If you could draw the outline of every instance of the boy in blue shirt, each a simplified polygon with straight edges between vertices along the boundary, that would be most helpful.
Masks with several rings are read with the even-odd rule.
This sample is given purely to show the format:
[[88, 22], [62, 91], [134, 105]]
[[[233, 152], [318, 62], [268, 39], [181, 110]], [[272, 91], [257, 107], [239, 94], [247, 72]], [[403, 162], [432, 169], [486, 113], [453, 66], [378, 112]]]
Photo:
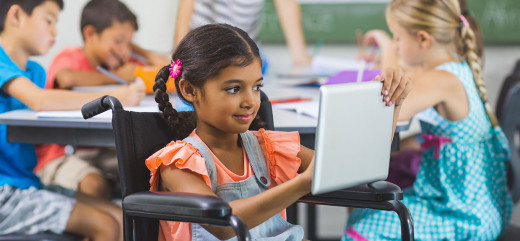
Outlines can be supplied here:
[[[36, 157], [33, 145], [7, 142], [6, 126], [0, 124], [0, 235], [18, 233], [30, 234], [49, 231], [55, 233], [69, 232], [88, 237], [92, 240], [123, 240], [122, 229], [122, 211], [118, 206], [63, 188], [42, 186], [39, 179], [32, 171], [36, 164]], [[59, 12], [63, 7], [63, 0], [0, 0], [0, 113], [13, 110], [29, 108], [36, 110], [58, 110], [79, 109], [84, 103], [106, 94], [113, 95], [122, 100], [125, 105], [136, 105], [144, 96], [144, 86], [139, 82], [107, 92], [89, 93], [76, 93], [65, 90], [44, 90], [45, 78], [45, 70], [38, 64], [28, 59], [31, 56], [46, 54], [54, 43], [57, 32], [55, 26]]]

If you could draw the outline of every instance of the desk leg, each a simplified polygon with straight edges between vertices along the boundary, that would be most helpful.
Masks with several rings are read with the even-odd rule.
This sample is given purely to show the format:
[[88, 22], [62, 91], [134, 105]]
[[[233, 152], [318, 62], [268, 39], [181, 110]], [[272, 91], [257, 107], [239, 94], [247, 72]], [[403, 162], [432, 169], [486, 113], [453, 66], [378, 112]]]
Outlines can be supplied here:
[[[314, 204], [306, 203], [308, 204], [305, 204], [307, 227], [306, 226], [307, 235], [307, 239], [312, 240], [318, 240], [317, 233], [317, 219], [316, 208]], [[300, 141], [302, 145], [311, 149], [315, 149], [315, 135], [314, 133], [310, 134], [307, 134], [303, 133], [305, 134], [300, 134]], [[297, 216], [295, 216], [296, 221], [297, 220]], [[297, 213], [297, 209], [296, 211], [295, 215]], [[295, 206], [295, 204], [292, 205]]]
[[308, 203], [307, 205], [306, 203], [307, 215], [307, 238], [310, 240], [318, 240], [317, 231], [317, 217], [316, 206], [313, 204]]
[[395, 132], [397, 133], [394, 133], [394, 135], [391, 146], [391, 151], [399, 151], [400, 143], [400, 137], [399, 133]]
[[297, 224], [298, 222], [298, 214], [297, 216], [298, 210], [297, 203], [293, 203], [293, 204], [286, 208], [287, 220], [289, 223], [293, 224]]

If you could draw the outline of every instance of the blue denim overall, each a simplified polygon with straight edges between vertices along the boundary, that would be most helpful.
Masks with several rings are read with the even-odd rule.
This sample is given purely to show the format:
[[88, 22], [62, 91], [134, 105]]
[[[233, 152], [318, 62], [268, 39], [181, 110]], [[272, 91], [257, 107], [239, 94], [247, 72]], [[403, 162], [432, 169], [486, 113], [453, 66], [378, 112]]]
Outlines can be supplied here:
[[[268, 189], [270, 185], [270, 180], [268, 171], [262, 151], [257, 139], [252, 132], [247, 132], [240, 134], [241, 140], [255, 175], [251, 176], [243, 181], [228, 183], [217, 186], [217, 176], [215, 163], [209, 151], [201, 141], [193, 137], [188, 137], [183, 140], [190, 143], [197, 148], [205, 160], [208, 173], [213, 191], [222, 199], [228, 202], [239, 199], [247, 198], [258, 194]], [[277, 214], [250, 230], [251, 239], [261, 241], [280, 241], [284, 240], [295, 241], [302, 241], [304, 234], [303, 228], [297, 225], [293, 225], [284, 220], [278, 212]], [[198, 224], [192, 224], [192, 241], [210, 241], [219, 240]], [[228, 240], [237, 240], [235, 237]]]

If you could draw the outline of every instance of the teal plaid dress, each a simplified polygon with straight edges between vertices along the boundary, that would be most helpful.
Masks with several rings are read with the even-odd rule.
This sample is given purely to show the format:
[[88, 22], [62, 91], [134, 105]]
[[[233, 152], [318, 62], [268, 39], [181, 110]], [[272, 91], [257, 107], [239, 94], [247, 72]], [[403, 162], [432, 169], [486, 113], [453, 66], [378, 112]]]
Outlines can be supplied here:
[[[492, 128], [488, 119], [474, 83], [472, 73], [467, 63], [450, 62], [436, 68], [452, 73], [460, 79], [464, 86], [468, 97], [470, 110], [468, 116], [463, 120], [452, 122], [445, 119], [432, 107], [419, 113], [423, 136], [432, 139], [444, 139], [448, 141], [423, 150], [421, 165], [414, 184], [411, 188], [403, 190], [404, 194], [403, 202], [409, 209], [413, 218], [415, 235], [415, 240], [495, 240], [509, 221], [513, 206], [506, 184], [506, 171], [505, 166], [509, 156], [507, 139], [499, 127]], [[367, 209], [355, 209], [349, 216], [346, 232], [342, 240], [401, 240], [400, 223], [397, 214], [393, 212]]]

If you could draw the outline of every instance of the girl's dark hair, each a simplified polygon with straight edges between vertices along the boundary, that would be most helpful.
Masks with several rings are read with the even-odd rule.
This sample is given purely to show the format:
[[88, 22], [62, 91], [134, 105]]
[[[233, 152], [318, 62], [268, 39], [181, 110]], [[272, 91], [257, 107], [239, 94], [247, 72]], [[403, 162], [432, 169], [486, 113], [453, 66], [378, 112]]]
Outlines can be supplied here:
[[[173, 61], [179, 59], [182, 63], [182, 67], [180, 75], [175, 80], [175, 84], [179, 97], [185, 101], [187, 101], [182, 95], [179, 86], [179, 80], [184, 79], [190, 82], [194, 86], [200, 88], [204, 85], [207, 79], [217, 76], [223, 69], [232, 66], [240, 66], [245, 67], [252, 63], [256, 59], [260, 59], [259, 51], [257, 46], [247, 33], [240, 29], [227, 24], [208, 24], [192, 30], [185, 36], [177, 47], [172, 56]], [[196, 123], [196, 118], [193, 112], [177, 112], [169, 101], [169, 97], [166, 91], [166, 82], [169, 77], [169, 65], [162, 68], [157, 74], [153, 88], [155, 93], [155, 100], [159, 104], [159, 108], [176, 138], [180, 139], [189, 135], [195, 127]], [[260, 121], [257, 116], [251, 126], [258, 127]]]
[[62, 10], [64, 6], [63, 0], [0, 0], [0, 33], [3, 32], [7, 13], [12, 5], [17, 5], [21, 7], [28, 15], [31, 15], [34, 8], [40, 5], [46, 1], [52, 1], [56, 3], [60, 8], [60, 10]]

